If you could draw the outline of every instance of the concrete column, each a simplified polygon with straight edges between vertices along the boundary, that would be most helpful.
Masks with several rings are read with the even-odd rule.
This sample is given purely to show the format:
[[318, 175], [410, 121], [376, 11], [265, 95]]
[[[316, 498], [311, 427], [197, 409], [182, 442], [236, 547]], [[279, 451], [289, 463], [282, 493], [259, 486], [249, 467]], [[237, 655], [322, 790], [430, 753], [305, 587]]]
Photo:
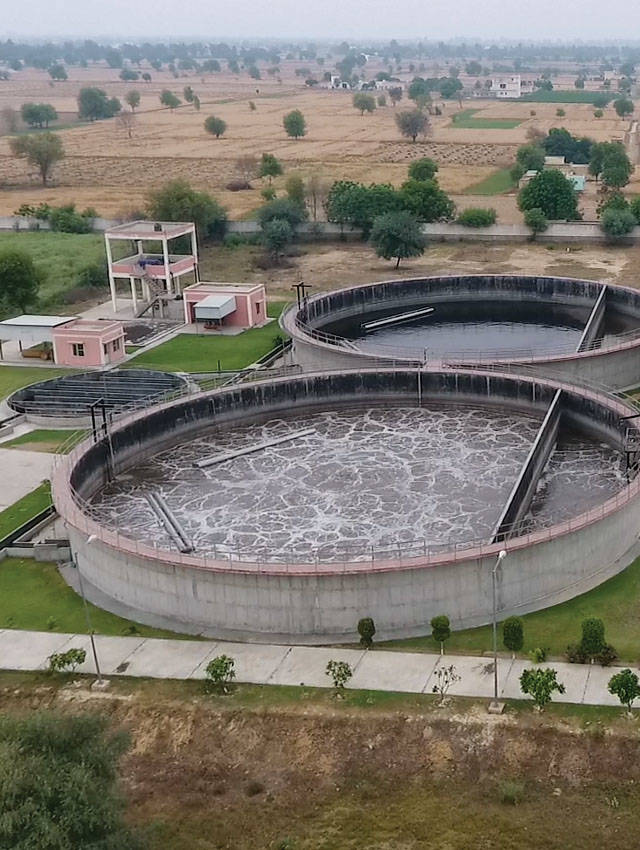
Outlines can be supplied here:
[[130, 285], [133, 305], [133, 309], [134, 317], [137, 313], [137, 288], [136, 281], [134, 277], [130, 276], [129, 281], [130, 279]]
[[171, 279], [170, 268], [170, 263], [168, 249], [168, 240], [163, 235], [162, 242], [165, 274], [166, 284], [166, 289], [169, 294], [173, 294], [173, 288]]
[[112, 269], [113, 262], [109, 238], [105, 233], [105, 243], [108, 266], [108, 273], [110, 290], [113, 310], [115, 314], [117, 310], [116, 287]]
[[195, 263], [194, 275], [195, 277], [195, 282], [200, 282], [199, 269], [198, 253], [196, 232], [195, 227], [191, 233], [191, 250], [194, 257]]

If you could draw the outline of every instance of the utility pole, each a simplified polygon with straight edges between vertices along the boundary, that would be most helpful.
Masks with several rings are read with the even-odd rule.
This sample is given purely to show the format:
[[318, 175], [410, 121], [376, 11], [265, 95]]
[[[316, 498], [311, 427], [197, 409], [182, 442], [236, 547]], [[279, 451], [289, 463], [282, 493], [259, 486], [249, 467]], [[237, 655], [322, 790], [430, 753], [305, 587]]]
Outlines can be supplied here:
[[302, 281], [300, 282], [291, 286], [291, 288], [296, 290], [297, 302], [298, 309], [300, 308], [306, 299], [306, 290], [313, 288]]
[[493, 665], [494, 681], [494, 695], [493, 700], [489, 707], [490, 713], [501, 713], [501, 707], [498, 698], [498, 668], [497, 645], [497, 611], [496, 588], [497, 571], [501, 563], [507, 555], [506, 550], [501, 550], [492, 569], [492, 621], [493, 643], [493, 651], [494, 661]]

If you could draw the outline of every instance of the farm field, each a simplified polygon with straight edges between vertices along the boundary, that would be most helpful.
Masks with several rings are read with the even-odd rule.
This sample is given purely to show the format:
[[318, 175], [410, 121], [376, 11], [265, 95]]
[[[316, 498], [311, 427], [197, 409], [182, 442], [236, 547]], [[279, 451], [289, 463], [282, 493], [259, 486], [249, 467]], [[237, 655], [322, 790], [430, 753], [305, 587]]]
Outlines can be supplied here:
[[[76, 203], [78, 207], [93, 206], [106, 217], [129, 217], [142, 209], [148, 190], [170, 178], [183, 177], [213, 194], [227, 207], [231, 218], [247, 217], [261, 202], [261, 180], [252, 180], [252, 190], [233, 192], [224, 188], [238, 175], [237, 158], [271, 152], [283, 161], [285, 174], [273, 182], [277, 191], [282, 189], [288, 173], [319, 174], [328, 185], [337, 178], [398, 184], [405, 180], [408, 162], [425, 154], [439, 161], [441, 185], [457, 199], [497, 169], [506, 169], [512, 164], [517, 146], [527, 141], [527, 131], [533, 127], [545, 131], [560, 124], [578, 135], [588, 134], [599, 140], [622, 136], [626, 125], [609, 106], [597, 121], [590, 103], [566, 103], [564, 118], [557, 118], [555, 103], [498, 102], [479, 98], [461, 110], [456, 101], [438, 102], [443, 114], [432, 118], [432, 135], [413, 144], [399, 137], [393, 113], [411, 105], [405, 97], [396, 108], [386, 105], [363, 117], [352, 105], [352, 92], [309, 89], [293, 74], [294, 63], [284, 63], [279, 83], [273, 76], [255, 81], [226, 72], [202, 76], [191, 74], [175, 79], [167, 72], [154, 73], [152, 83], [126, 83], [119, 80], [115, 68], [70, 68], [70, 80], [52, 86], [43, 71], [22, 70], [0, 88], [0, 106], [18, 107], [27, 100], [49, 101], [63, 114], [67, 124], [74, 111], [76, 95], [82, 85], [92, 84], [121, 99], [133, 86], [142, 93], [131, 140], [113, 119], [60, 130], [67, 157], [57, 165], [50, 186], [43, 188], [24, 162], [11, 157], [7, 137], [0, 137], [0, 215], [10, 214], [23, 203]], [[199, 113], [187, 103], [172, 111], [159, 108], [158, 92], [167, 87], [181, 96], [184, 85], [191, 85], [202, 101]], [[282, 115], [296, 107], [305, 115], [309, 133], [301, 140], [288, 139], [282, 126]], [[227, 122], [226, 134], [218, 140], [204, 132], [203, 120], [212, 113]], [[506, 222], [522, 220], [514, 202], [503, 213]]]

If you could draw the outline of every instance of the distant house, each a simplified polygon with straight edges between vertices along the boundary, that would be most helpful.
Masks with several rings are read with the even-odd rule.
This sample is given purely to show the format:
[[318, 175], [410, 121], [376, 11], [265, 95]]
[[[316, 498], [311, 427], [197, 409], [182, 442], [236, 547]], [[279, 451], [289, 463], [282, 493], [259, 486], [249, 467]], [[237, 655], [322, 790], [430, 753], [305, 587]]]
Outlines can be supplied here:
[[489, 93], [490, 95], [499, 99], [517, 99], [524, 95], [532, 93], [534, 89], [534, 84], [533, 80], [523, 80], [520, 74], [513, 74], [509, 75], [502, 75], [492, 78]]
[[346, 81], [343, 81], [339, 75], [332, 74], [329, 83], [328, 88], [333, 89], [342, 89], [347, 90], [351, 89], [350, 83]]

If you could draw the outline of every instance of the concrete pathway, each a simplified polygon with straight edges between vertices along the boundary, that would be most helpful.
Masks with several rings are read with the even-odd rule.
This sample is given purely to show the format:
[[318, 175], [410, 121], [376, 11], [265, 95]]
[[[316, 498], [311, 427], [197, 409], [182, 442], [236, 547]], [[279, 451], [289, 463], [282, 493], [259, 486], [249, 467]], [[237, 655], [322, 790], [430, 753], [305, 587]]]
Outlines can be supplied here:
[[[489, 698], [493, 695], [492, 659], [477, 657], [373, 650], [287, 646], [95, 635], [99, 663], [104, 676], [119, 675], [142, 677], [186, 679], [204, 679], [206, 664], [215, 656], [225, 654], [235, 659], [236, 681], [248, 683], [322, 687], [331, 687], [331, 682], [325, 672], [327, 662], [332, 659], [347, 661], [354, 672], [348, 688], [415, 693], [432, 693], [437, 666], [452, 664], [461, 679], [448, 691], [452, 695]], [[5, 629], [0, 631], [0, 670], [41, 670], [46, 668], [48, 656], [74, 648], [85, 648], [88, 659], [77, 671], [95, 674], [89, 636]], [[555, 669], [566, 690], [564, 695], [554, 694], [554, 701], [595, 705], [619, 705], [618, 699], [608, 693], [607, 682], [618, 669], [558, 662], [545, 665]], [[522, 698], [519, 686], [519, 676], [531, 663], [522, 659], [513, 660], [501, 658], [498, 663], [500, 696], [504, 698]]]
[[[50, 478], [54, 454], [42, 452], [2, 448], [0, 446], [0, 469], [2, 473], [2, 486], [0, 490], [0, 511], [5, 509], [39, 486], [42, 481]], [[10, 439], [16, 435], [8, 435]]]

